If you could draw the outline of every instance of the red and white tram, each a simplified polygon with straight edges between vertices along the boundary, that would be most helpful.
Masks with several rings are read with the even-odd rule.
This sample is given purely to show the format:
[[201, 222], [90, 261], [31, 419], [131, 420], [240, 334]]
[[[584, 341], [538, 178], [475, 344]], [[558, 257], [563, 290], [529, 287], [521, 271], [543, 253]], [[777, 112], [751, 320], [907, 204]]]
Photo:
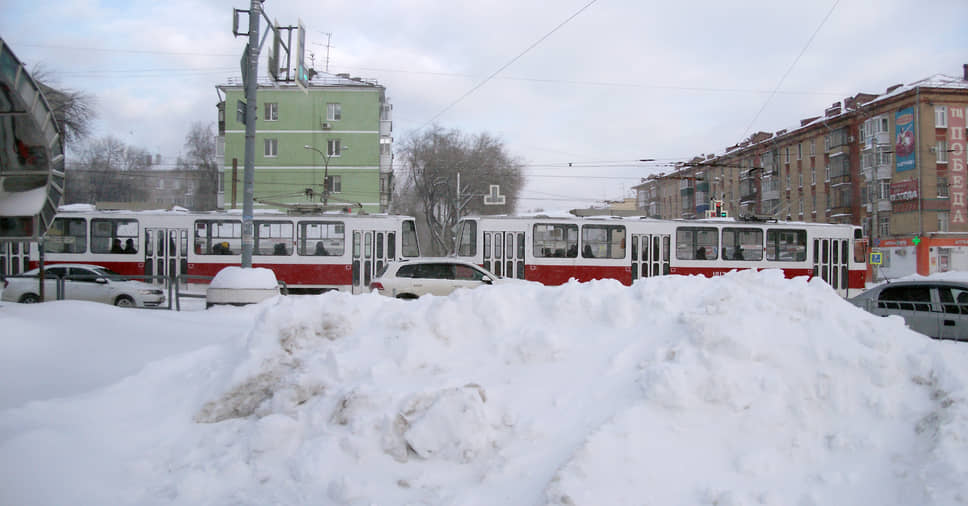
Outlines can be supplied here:
[[573, 278], [579, 281], [612, 278], [629, 285], [638, 278], [671, 274], [716, 276], [737, 269], [782, 269], [786, 277], [819, 276], [844, 297], [855, 295], [864, 289], [866, 278], [866, 243], [858, 226], [794, 222], [737, 221], [729, 219], [685, 220], [658, 220], [643, 218], [590, 217], [552, 217], [540, 215], [532, 217], [467, 217], [459, 223], [456, 251], [457, 257], [476, 263], [500, 276], [536, 281], [550, 285], [562, 284]]
[[[222, 268], [241, 264], [242, 221], [240, 214], [223, 212], [201, 213], [170, 211], [124, 211], [66, 210], [62, 208], [50, 226], [43, 243], [46, 264], [69, 262], [101, 265], [124, 275], [165, 276], [213, 276]], [[286, 283], [291, 293], [313, 293], [328, 290], [364, 292], [371, 279], [387, 261], [420, 256], [414, 219], [404, 216], [327, 213], [292, 216], [279, 211], [255, 214], [252, 266], [272, 269], [278, 279]], [[9, 242], [0, 245], [0, 269], [5, 274], [15, 274], [39, 265], [38, 243]]]

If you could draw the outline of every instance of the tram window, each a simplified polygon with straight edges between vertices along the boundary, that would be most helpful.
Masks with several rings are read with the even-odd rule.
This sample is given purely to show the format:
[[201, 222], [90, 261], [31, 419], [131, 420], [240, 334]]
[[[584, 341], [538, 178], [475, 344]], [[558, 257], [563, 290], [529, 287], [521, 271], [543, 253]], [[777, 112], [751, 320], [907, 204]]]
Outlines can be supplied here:
[[384, 258], [384, 244], [383, 239], [384, 233], [380, 232], [376, 234], [376, 258], [380, 259]]
[[823, 239], [821, 242], [821, 248], [822, 264], [829, 264], [829, 244], [827, 239]]
[[343, 256], [345, 249], [345, 226], [343, 222], [335, 221], [300, 221], [297, 227], [297, 254], [305, 256]]
[[582, 256], [592, 258], [603, 258], [618, 259], [625, 258], [626, 245], [625, 232], [625, 227], [620, 225], [584, 225], [582, 228]]
[[137, 254], [138, 221], [134, 219], [91, 219], [91, 252], [98, 253]]
[[255, 221], [256, 231], [253, 251], [254, 255], [276, 255], [280, 256], [289, 255], [292, 253], [291, 245], [293, 241], [293, 224], [288, 221]]
[[844, 240], [842, 241], [841, 242], [842, 251], [841, 258], [843, 263], [847, 263], [849, 258], [848, 253], [848, 247], [849, 241], [845, 240]]
[[[195, 225], [195, 248], [197, 254], [208, 255], [226, 255], [239, 254], [241, 250], [241, 222], [236, 220], [196, 220]], [[162, 237], [157, 240], [159, 251], [162, 251], [164, 241]]]
[[352, 254], [353, 258], [359, 258], [361, 253], [361, 235], [359, 231], [353, 231], [353, 244], [352, 248], [353, 248]]
[[806, 260], [806, 231], [802, 230], [782, 229], [772, 229], [767, 231], [767, 240], [766, 249], [768, 261], [802, 261]]
[[753, 261], [760, 261], [763, 257], [763, 230], [756, 228], [724, 228], [722, 232], [722, 251], [724, 260]]
[[523, 259], [525, 256], [525, 233], [517, 233], [517, 255], [519, 259]]
[[491, 239], [492, 233], [485, 233], [484, 238], [483, 255], [485, 259], [490, 259], [491, 255]]
[[391, 232], [387, 232], [387, 257], [392, 260], [396, 258], [395, 239], [395, 233]]
[[494, 258], [498, 259], [502, 258], [503, 244], [502, 239], [503, 241], [503, 234], [499, 232], [494, 234]]
[[838, 246], [837, 241], [832, 241], [832, 263], [835, 264], [839, 264], [839, 250]]
[[506, 250], [505, 254], [505, 258], [512, 258], [514, 255], [514, 233], [507, 233], [505, 240], [505, 246]]
[[[640, 239], [636, 236], [633, 236], [633, 242], [632, 246], [630, 250], [631, 255], [631, 259], [633, 262], [638, 261], [638, 253], [639, 249], [637, 243]], [[633, 279], [635, 279], [635, 274], [633, 270]]]
[[85, 219], [81, 218], [56, 218], [48, 229], [44, 242], [44, 248], [46, 253], [85, 253], [87, 250], [87, 224]]
[[462, 223], [458, 240], [457, 254], [460, 256], [476, 256], [477, 221], [471, 220], [464, 220]]
[[419, 250], [414, 220], [407, 220], [402, 223], [402, 253], [404, 257], [414, 257], [419, 256]]
[[538, 257], [559, 257], [576, 258], [578, 254], [578, 226], [571, 224], [535, 224], [533, 228], [533, 256]]
[[373, 250], [372, 245], [372, 232], [365, 232], [364, 239], [364, 258], [368, 259], [372, 257]]
[[862, 239], [854, 240], [854, 262], [865, 263], [867, 260], [867, 241]]
[[676, 241], [677, 259], [682, 260], [713, 260], [718, 258], [718, 230], [713, 227], [678, 227], [676, 230]]

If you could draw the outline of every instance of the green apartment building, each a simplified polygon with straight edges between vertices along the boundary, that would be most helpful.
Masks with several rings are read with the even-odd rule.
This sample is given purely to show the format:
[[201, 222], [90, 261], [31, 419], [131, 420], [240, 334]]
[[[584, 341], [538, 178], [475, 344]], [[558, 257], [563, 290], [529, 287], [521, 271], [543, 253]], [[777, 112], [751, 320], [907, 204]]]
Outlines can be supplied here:
[[[387, 99], [384, 87], [375, 82], [340, 74], [317, 73], [305, 91], [293, 83], [277, 83], [268, 78], [259, 78], [255, 149], [254, 208], [279, 208], [289, 204], [326, 203], [336, 206], [356, 207], [358, 203], [366, 212], [385, 212], [389, 205], [392, 180], [392, 108]], [[219, 122], [218, 152], [220, 165], [219, 204], [223, 209], [242, 208], [245, 140], [245, 124], [239, 121], [236, 110], [246, 94], [239, 78], [217, 86], [222, 101], [218, 104]]]

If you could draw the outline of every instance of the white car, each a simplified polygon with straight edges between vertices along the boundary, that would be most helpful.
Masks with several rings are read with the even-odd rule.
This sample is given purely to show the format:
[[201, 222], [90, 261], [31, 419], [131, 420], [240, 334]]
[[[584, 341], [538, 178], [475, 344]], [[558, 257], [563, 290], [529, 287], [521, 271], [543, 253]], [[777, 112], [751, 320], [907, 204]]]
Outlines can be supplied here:
[[[84, 264], [53, 264], [45, 267], [44, 301], [57, 300], [57, 278], [64, 278], [64, 299], [93, 301], [113, 304], [122, 307], [158, 307], [165, 302], [164, 292], [159, 288], [143, 282], [127, 279], [119, 274], [101, 266]], [[2, 300], [10, 302], [33, 303], [40, 302], [39, 277], [9, 277], [4, 280]], [[39, 276], [39, 268], [24, 272], [22, 276]]]
[[472, 288], [491, 284], [498, 278], [494, 274], [472, 263], [448, 257], [442, 258], [422, 258], [388, 263], [369, 285], [371, 290], [376, 290], [381, 294], [403, 299], [412, 299], [427, 294], [445, 296], [459, 288]]

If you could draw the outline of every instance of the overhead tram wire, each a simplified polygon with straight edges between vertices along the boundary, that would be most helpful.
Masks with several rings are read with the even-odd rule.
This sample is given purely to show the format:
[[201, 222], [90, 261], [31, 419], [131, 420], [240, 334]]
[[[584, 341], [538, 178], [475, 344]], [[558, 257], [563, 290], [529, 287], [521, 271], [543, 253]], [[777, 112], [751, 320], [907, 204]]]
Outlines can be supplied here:
[[745, 138], [749, 133], [755, 123], [777, 92], [800, 59], [809, 47], [816, 36], [830, 17], [841, 0], [836, 0], [821, 22], [817, 27], [793, 62], [781, 78], [777, 85], [754, 117], [741, 136], [741, 138]]
[[598, 0], [592, 0], [585, 5], [550, 31], [529, 46], [523, 51], [488, 76], [482, 81], [446, 107], [416, 130], [418, 132], [422, 130], [435, 121], [446, 112], [472, 94], [500, 73], [534, 48], [591, 6]]

